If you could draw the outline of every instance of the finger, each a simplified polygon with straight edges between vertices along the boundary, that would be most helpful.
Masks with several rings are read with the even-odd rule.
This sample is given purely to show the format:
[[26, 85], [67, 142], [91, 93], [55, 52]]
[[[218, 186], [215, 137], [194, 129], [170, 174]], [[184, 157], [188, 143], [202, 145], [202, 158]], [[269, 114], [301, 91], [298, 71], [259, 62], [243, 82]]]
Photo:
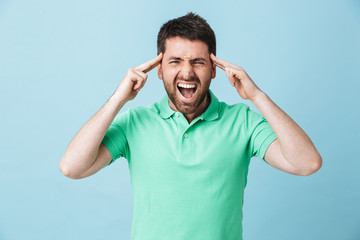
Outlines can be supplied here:
[[148, 77], [149, 76], [145, 73], [136, 69], [134, 69], [134, 74], [135, 72], [138, 76], [139, 75], [144, 78], [144, 79]]
[[146, 80], [147, 76], [145, 73], [138, 71], [132, 71], [131, 76], [130, 78], [133, 83], [134, 83], [133, 88], [133, 90], [138, 90], [143, 86], [143, 82]]
[[229, 69], [231, 68], [225, 68], [225, 71], [228, 78], [232, 86], [235, 87], [236, 77], [235, 79], [234, 73]]
[[143, 88], [143, 87], [145, 84], [147, 80], [147, 74], [146, 76], [143, 80], [141, 84], [140, 89]]
[[214, 62], [215, 65], [225, 71], [225, 66], [222, 65], [218, 63]]
[[149, 76], [145, 73], [140, 71], [136, 72], [143, 77], [143, 80], [141, 82], [141, 87], [140, 85], [139, 89], [143, 88], [143, 87], [145, 84], [148, 77]]
[[137, 81], [136, 81], [133, 87], [133, 90], [137, 91], [141, 89], [142, 84], [143, 80], [142, 79]]
[[221, 65], [218, 61], [218, 57], [217, 59], [213, 53], [211, 53], [210, 56], [211, 59], [214, 64], [218, 67], [225, 71], [225, 66]]
[[229, 67], [234, 65], [226, 61], [216, 57], [212, 52], [210, 56], [214, 64], [224, 70], [225, 70], [226, 67]]
[[135, 68], [145, 73], [149, 72], [151, 70], [157, 66], [161, 62], [163, 55], [161, 52], [157, 57], [143, 64], [142, 64]]

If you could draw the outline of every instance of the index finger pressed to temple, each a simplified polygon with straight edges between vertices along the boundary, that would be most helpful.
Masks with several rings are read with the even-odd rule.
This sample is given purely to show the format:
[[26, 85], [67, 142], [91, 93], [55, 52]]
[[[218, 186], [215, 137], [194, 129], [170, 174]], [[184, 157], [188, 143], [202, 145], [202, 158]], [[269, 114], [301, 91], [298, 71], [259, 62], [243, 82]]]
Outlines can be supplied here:
[[231, 65], [230, 63], [226, 61], [216, 57], [216, 56], [212, 54], [213, 58], [212, 56], [212, 59], [216, 66], [220, 67], [221, 69], [226, 70], [224, 69], [228, 66], [232, 66]]
[[157, 66], [161, 61], [162, 57], [162, 53], [160, 53], [157, 57], [145, 63], [138, 66], [137, 69], [138, 69], [143, 72], [146, 73], [148, 72]]

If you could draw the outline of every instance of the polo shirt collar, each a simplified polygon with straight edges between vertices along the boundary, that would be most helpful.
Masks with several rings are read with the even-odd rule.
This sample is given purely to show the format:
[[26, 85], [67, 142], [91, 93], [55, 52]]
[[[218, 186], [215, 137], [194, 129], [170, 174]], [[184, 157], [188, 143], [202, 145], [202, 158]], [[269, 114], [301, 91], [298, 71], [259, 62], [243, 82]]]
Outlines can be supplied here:
[[160, 100], [159, 105], [160, 114], [159, 112], [160, 117], [164, 118], [165, 119], [171, 117], [175, 112], [169, 105], [168, 99], [168, 95], [167, 94]]
[[[199, 117], [202, 119], [206, 121], [216, 120], [219, 116], [219, 102], [217, 98], [209, 88], [210, 100], [210, 104], [203, 114]], [[159, 105], [160, 114], [159, 112], [160, 117], [161, 117], [165, 119], [171, 117], [175, 112], [169, 105], [168, 99], [168, 95], [166, 95], [160, 100]]]
[[219, 103], [218, 99], [209, 88], [210, 98], [210, 104], [206, 110], [201, 116], [205, 121], [211, 121], [217, 119], [219, 116]]

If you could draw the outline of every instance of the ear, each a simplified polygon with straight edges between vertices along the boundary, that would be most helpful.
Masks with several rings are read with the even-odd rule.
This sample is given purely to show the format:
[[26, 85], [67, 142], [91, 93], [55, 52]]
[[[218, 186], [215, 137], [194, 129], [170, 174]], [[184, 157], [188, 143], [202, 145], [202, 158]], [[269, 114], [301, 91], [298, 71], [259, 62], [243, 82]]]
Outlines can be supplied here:
[[163, 80], [162, 67], [162, 63], [160, 63], [157, 67], [157, 71], [158, 77], [159, 79]]
[[213, 62], [212, 64], [212, 78], [213, 80], [216, 76], [216, 66]]

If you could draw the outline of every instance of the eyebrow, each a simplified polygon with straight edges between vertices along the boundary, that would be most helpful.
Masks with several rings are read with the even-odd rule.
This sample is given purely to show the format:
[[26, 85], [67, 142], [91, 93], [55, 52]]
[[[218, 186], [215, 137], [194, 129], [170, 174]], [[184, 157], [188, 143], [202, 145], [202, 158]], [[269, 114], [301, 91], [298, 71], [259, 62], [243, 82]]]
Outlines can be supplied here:
[[205, 61], [206, 63], [206, 59], [202, 58], [195, 58], [190, 61]]
[[170, 59], [168, 60], [183, 60], [179, 57], [172, 56], [168, 58]]

